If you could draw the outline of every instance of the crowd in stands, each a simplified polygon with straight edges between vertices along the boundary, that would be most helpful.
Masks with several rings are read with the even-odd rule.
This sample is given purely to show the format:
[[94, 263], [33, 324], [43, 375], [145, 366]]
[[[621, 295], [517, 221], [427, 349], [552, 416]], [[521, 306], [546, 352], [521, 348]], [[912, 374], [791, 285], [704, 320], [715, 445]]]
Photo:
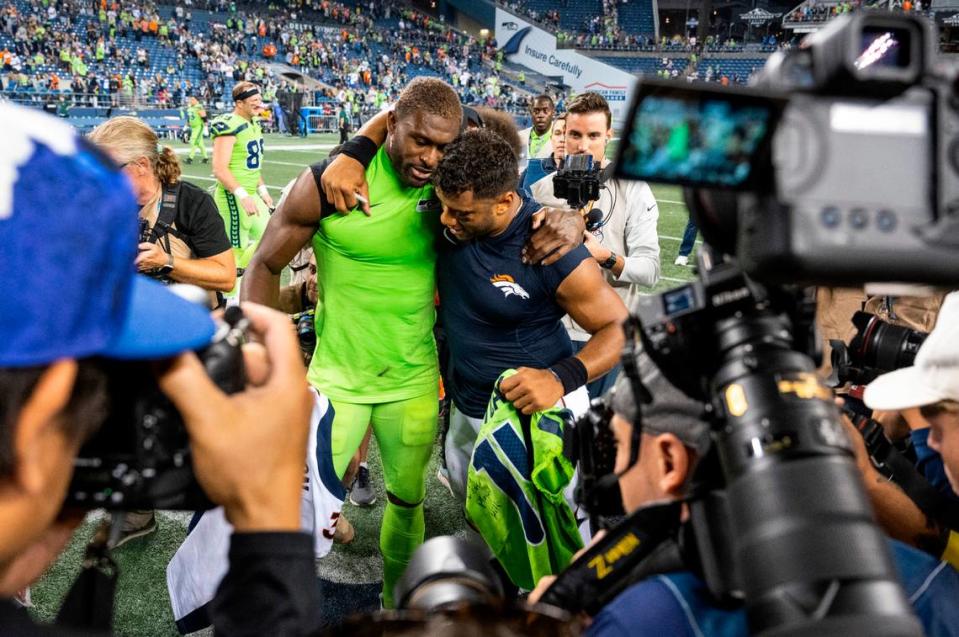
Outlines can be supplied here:
[[[229, 102], [227, 87], [240, 80], [254, 81], [263, 87], [264, 98], [269, 102], [285, 84], [271, 69], [270, 62], [280, 62], [328, 85], [317, 97], [349, 99], [357, 110], [370, 110], [394, 96], [415, 75], [438, 75], [461, 91], [464, 102], [510, 109], [526, 109], [525, 92], [504, 80], [494, 41], [478, 41], [397, 2], [369, 2], [365, 5], [349, 5], [327, 0], [300, 0], [282, 3], [238, 3], [224, 0], [188, 1], [168, 8], [145, 2], [111, 0], [97, 4], [81, 0], [62, 0], [56, 4], [38, 0], [7, 0], [0, 12], [2, 35], [0, 87], [7, 96], [34, 102], [66, 101], [71, 105], [98, 106], [127, 106], [139, 104], [182, 107], [191, 94], [207, 104]], [[194, 19], [194, 10], [223, 12], [204, 15], [204, 20]]]
[[[458, 89], [464, 102], [525, 113], [533, 87], [526, 87], [524, 73], [509, 74], [493, 39], [477, 39], [412, 9], [397, 0], [349, 4], [325, 0], [295, 0], [288, 2], [238, 2], [234, 0], [186, 0], [171, 6], [140, 0], [0, 0], [0, 91], [20, 101], [71, 106], [153, 106], [182, 108], [191, 94], [206, 104], [228, 104], [227, 87], [240, 80], [256, 81], [268, 103], [281, 91], [308, 91], [312, 98], [307, 103], [331, 102], [334, 110], [343, 104], [356, 120], [379, 110], [383, 103], [395, 100], [399, 88], [417, 75], [437, 75]], [[563, 7], [537, 11], [525, 0], [513, 0], [507, 6], [557, 30], [557, 45], [596, 49], [658, 51], [690, 54], [682, 64], [632, 65], [618, 59], [610, 62], [630, 70], [732, 83], [747, 82], [748, 70], [726, 73], [716, 65], [697, 65], [697, 56], [717, 52], [767, 52], [787, 45], [771, 34], [752, 44], [731, 38], [661, 37], [658, 41], [650, 34], [627, 33], [620, 25], [621, 0], [601, 0], [602, 12], [586, 17], [579, 33], [558, 29]], [[817, 22], [861, 8], [862, 0], [823, 3], [808, 1], [786, 19]], [[274, 72], [273, 63], [282, 63], [321, 83], [324, 88], [295, 88]], [[921, 10], [921, 0], [901, 0], [903, 10]]]
[[71, 103], [95, 106], [127, 106], [139, 103], [148, 103], [163, 106], [182, 106], [189, 94], [207, 102], [222, 99], [226, 86], [237, 80], [255, 77], [261, 81], [267, 80], [267, 71], [261, 66], [240, 60], [212, 34], [200, 33], [191, 28], [191, 10], [181, 7], [164, 19], [155, 4], [138, 2], [102, 2], [98, 11], [93, 3], [76, 0], [63, 0], [57, 4], [31, 0], [27, 2], [7, 2], [2, 11], [2, 31], [13, 44], [2, 49], [4, 75], [2, 81], [4, 92], [22, 97], [67, 93]]
[[697, 50], [734, 52], [745, 50], [774, 51], [780, 46], [774, 35], [765, 35], [757, 42], [746, 43], [729, 37], [722, 39], [712, 34], [705, 40], [705, 47], [697, 46], [695, 36], [673, 35], [660, 37], [658, 41], [652, 33], [634, 32], [623, 28], [619, 9], [626, 4], [623, 0], [602, 0], [602, 11], [587, 17], [578, 29], [563, 29], [560, 24], [560, 9], [541, 11], [531, 7], [527, 0], [508, 0], [502, 4], [519, 14], [534, 20], [555, 34], [558, 48], [631, 51], [692, 51]]
[[920, 0], [895, 0], [891, 3], [885, 1], [879, 2], [872, 2], [860, 0], [843, 0], [838, 2], [832, 1], [823, 2], [815, 0], [808, 0], [785, 17], [785, 22], [805, 22], [810, 23], [824, 22], [838, 16], [864, 8], [890, 9], [895, 11], [912, 12], [920, 13], [930, 8], [931, 3]]
[[[588, 16], [578, 30], [561, 29], [561, 9], [551, 9], [539, 10], [531, 6], [527, 0], [506, 0], [503, 4], [512, 10], [539, 23], [555, 34], [557, 38], [557, 46], [564, 48], [578, 48], [628, 50], [643, 50], [655, 48], [656, 42], [651, 33], [629, 33], [619, 25], [618, 7], [624, 0], [602, 0], [602, 13]], [[567, 5], [569, 0], [562, 0], [561, 4], [564, 9]]]
[[860, 8], [863, 0], [852, 0], [834, 3], [822, 3], [815, 0], [808, 0], [787, 15], [787, 21], [796, 22], [823, 22], [843, 14], [848, 13]]

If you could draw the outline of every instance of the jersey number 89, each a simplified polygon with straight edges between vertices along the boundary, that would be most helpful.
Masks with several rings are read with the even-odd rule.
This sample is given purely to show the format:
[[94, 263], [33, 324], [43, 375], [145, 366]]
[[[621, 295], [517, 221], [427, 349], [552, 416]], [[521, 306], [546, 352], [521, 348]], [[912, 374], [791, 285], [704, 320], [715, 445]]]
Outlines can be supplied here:
[[247, 144], [247, 149], [248, 155], [246, 164], [248, 169], [256, 169], [260, 167], [261, 157], [264, 150], [263, 141], [262, 139], [252, 141]]

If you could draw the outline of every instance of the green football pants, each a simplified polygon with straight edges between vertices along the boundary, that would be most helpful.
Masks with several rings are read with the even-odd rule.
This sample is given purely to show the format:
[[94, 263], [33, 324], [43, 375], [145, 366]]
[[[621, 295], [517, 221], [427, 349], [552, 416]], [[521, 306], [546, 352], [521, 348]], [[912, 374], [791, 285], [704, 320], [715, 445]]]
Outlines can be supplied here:
[[203, 158], [207, 158], [208, 156], [207, 150], [203, 141], [203, 128], [202, 126], [196, 129], [191, 129], [190, 146], [190, 151], [188, 156], [191, 160], [198, 148]]
[[[214, 200], [224, 222], [226, 232], [232, 246], [237, 268], [246, 268], [249, 263], [270, 218], [269, 210], [257, 194], [251, 193], [261, 214], [251, 216], [241, 207], [240, 203], [233, 194], [229, 193], [218, 184], [214, 194]], [[225, 296], [231, 297], [236, 294], [240, 286], [240, 278], [238, 277], [235, 288]]]
[[425, 527], [423, 504], [426, 488], [426, 471], [433, 448], [437, 428], [438, 410], [438, 395], [433, 391], [418, 397], [396, 402], [373, 404], [358, 404], [331, 400], [335, 412], [332, 430], [332, 450], [334, 467], [338, 476], [342, 477], [359, 446], [370, 423], [379, 448], [388, 498], [384, 513], [380, 537], [380, 547], [384, 562], [383, 601], [386, 608], [394, 607], [393, 588], [405, 569], [414, 551], [424, 541]]

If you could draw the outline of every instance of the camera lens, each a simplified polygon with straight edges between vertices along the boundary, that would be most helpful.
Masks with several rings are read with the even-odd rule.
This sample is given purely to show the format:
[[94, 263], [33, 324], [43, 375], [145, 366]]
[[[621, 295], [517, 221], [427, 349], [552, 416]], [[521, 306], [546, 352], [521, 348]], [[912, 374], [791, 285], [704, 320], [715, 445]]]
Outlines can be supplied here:
[[401, 608], [420, 609], [430, 611], [463, 604], [489, 604], [503, 598], [502, 583], [490, 564], [490, 557], [485, 548], [455, 537], [443, 536], [428, 540], [415, 551], [405, 572], [396, 585], [395, 598]]
[[927, 335], [907, 328], [889, 324], [876, 319], [875, 327], [872, 331], [871, 337], [864, 341], [863, 359], [867, 365], [885, 371], [891, 371], [912, 365], [919, 349]]

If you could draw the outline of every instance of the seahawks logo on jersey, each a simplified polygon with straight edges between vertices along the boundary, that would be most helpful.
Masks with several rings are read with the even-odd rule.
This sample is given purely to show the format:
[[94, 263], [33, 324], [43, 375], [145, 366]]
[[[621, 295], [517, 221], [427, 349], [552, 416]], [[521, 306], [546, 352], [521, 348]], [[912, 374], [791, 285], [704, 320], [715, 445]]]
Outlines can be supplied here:
[[507, 298], [513, 294], [522, 299], [530, 299], [529, 294], [523, 287], [516, 283], [511, 275], [501, 274], [503, 275], [494, 275], [490, 280], [493, 286], [501, 290]]
[[250, 123], [244, 123], [232, 130], [231, 129], [231, 122], [220, 119], [218, 119], [210, 123], [210, 127], [211, 135], [215, 137], [224, 136], [235, 136], [247, 129]]

